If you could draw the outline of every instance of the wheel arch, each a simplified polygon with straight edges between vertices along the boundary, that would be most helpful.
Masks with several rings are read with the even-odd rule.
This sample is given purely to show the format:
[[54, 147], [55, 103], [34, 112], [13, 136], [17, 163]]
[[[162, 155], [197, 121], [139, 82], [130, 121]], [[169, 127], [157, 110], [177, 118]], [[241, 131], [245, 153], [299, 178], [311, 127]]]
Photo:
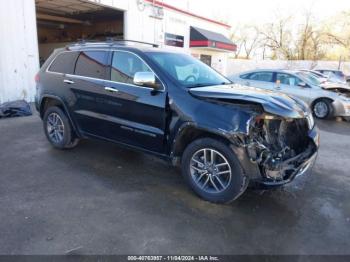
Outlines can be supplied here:
[[220, 141], [228, 145], [231, 145], [233, 141], [230, 140], [228, 134], [220, 130], [207, 128], [199, 127], [193, 123], [185, 123], [179, 129], [177, 134], [172, 143], [171, 152], [170, 154], [172, 158], [181, 158], [182, 154], [187, 146], [193, 141], [200, 138], [206, 138], [204, 137], [215, 139]]
[[63, 101], [59, 97], [48, 95], [44, 95], [46, 96], [43, 96], [39, 104], [39, 113], [41, 118], [43, 118], [44, 115], [46, 110], [50, 107], [53, 106], [57, 106], [66, 111], [65, 108]]
[[199, 127], [194, 123], [188, 122], [183, 124], [178, 130], [178, 133], [173, 141], [171, 149], [170, 156], [171, 161], [174, 166], [178, 166], [181, 162], [182, 155], [187, 146], [193, 141], [197, 139], [207, 137], [211, 138], [216, 139], [228, 145], [231, 149], [236, 155], [245, 174], [250, 178], [260, 177], [260, 172], [257, 165], [251, 161], [243, 144], [244, 134], [236, 134], [229, 132], [225, 132], [218, 129], [211, 129]]
[[39, 113], [41, 118], [43, 118], [46, 110], [50, 107], [55, 106], [56, 106], [62, 109], [67, 116], [75, 134], [79, 137], [81, 137], [77, 127], [71, 116], [71, 115], [66, 105], [62, 99], [60, 97], [52, 95], [44, 95], [41, 99], [40, 103], [39, 104]]
[[332, 104], [334, 101], [334, 99], [327, 97], [319, 97], [315, 99], [314, 99], [311, 104], [311, 109], [312, 109], [316, 102], [317, 102], [321, 100], [327, 100], [331, 102]]
[[324, 118], [330, 118], [334, 116], [334, 114], [335, 108], [333, 104], [334, 100], [332, 98], [326, 97], [318, 97], [320, 98], [316, 98], [311, 104], [310, 108], [313, 114], [314, 115], [315, 115], [314, 108], [315, 104], [320, 101], [326, 101], [324, 102], [329, 103], [329, 111], [326, 117]]

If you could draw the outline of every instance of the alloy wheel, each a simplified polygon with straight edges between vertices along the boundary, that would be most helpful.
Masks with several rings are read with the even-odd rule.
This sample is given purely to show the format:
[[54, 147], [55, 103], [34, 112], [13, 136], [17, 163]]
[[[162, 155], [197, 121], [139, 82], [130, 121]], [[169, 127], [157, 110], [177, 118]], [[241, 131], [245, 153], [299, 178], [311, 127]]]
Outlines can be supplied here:
[[64, 135], [64, 126], [63, 122], [61, 118], [57, 113], [53, 112], [54, 113], [49, 114], [47, 118], [47, 131], [51, 141], [57, 144], [63, 141]]
[[314, 113], [316, 117], [321, 118], [325, 118], [327, 115], [329, 110], [328, 107], [327, 103], [323, 101], [321, 101], [317, 102], [314, 106]]
[[190, 166], [190, 170], [191, 176], [196, 185], [204, 191], [208, 193], [219, 193], [227, 189], [230, 184], [232, 176], [232, 173], [230, 165], [227, 159], [219, 152], [211, 148], [205, 148], [195, 152], [191, 159]]

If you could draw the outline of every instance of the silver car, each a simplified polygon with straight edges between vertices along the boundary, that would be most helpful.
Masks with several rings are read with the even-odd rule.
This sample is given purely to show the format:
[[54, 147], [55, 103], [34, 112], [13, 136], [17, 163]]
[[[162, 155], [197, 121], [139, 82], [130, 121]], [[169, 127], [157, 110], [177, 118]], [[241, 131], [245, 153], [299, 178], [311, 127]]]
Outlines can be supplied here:
[[349, 80], [350, 82], [349, 76], [346, 76], [341, 70], [323, 69], [315, 69], [315, 71], [316, 71], [323, 74], [324, 75], [326, 75], [331, 81], [346, 84], [348, 84]]
[[300, 98], [309, 105], [314, 114], [317, 118], [324, 119], [335, 116], [350, 117], [350, 87], [342, 84], [327, 82], [322, 82], [316, 77], [306, 72], [287, 70], [255, 70], [228, 77], [235, 83], [276, 91]]

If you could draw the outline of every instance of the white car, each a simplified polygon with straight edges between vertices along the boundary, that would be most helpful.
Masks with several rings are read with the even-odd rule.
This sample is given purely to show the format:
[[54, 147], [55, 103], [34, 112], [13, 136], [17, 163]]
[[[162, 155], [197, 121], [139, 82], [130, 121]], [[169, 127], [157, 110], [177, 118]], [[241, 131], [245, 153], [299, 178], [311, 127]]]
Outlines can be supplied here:
[[336, 116], [350, 117], [350, 87], [343, 84], [328, 82], [322, 82], [316, 77], [306, 72], [287, 70], [265, 70], [261, 69], [242, 73], [229, 77], [234, 83], [276, 91], [297, 97], [307, 103], [317, 118], [324, 119]]

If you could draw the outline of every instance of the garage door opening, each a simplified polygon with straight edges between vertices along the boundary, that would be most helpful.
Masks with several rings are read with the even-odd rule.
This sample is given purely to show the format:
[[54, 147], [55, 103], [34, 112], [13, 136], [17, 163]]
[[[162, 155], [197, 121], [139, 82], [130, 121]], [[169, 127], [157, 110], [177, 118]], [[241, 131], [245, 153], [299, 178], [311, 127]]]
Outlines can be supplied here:
[[44, 62], [55, 48], [63, 47], [70, 43], [82, 40], [104, 40], [110, 37], [118, 39], [123, 39], [124, 33], [124, 13], [123, 11], [107, 7], [85, 0], [62, 0], [58, 1], [46, 0], [36, 0], [36, 11], [38, 38], [39, 47], [40, 65]]

